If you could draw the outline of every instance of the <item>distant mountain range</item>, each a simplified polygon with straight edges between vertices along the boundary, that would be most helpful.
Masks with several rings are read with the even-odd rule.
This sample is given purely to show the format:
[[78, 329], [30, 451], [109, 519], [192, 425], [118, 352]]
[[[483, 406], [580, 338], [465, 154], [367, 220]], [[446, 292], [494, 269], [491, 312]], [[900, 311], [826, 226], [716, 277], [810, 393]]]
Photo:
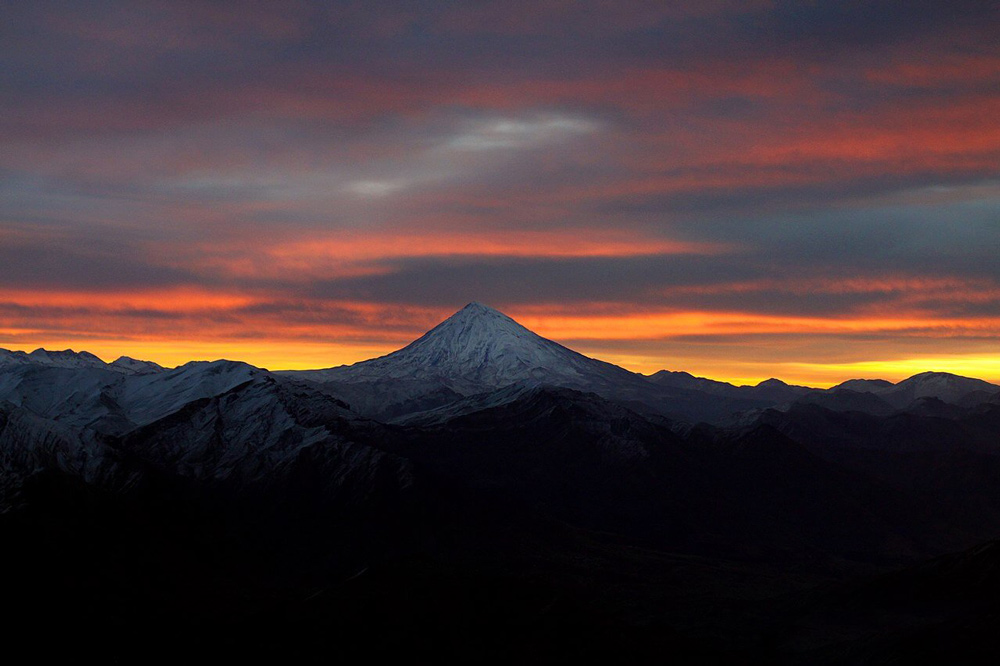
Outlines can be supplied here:
[[[976, 404], [1000, 392], [1000, 386], [944, 373], [922, 373], [897, 384], [882, 380], [851, 380], [826, 391], [788, 384], [772, 378], [754, 386], [740, 386], [665, 370], [646, 376], [583, 355], [533, 333], [499, 311], [477, 303], [471, 303], [409, 345], [384, 357], [328, 369], [278, 373], [311, 381], [348, 401], [364, 414], [378, 419], [405, 420], [418, 413], [446, 406], [453, 412], [459, 400], [515, 386], [550, 385], [595, 393], [643, 412], [691, 422], [731, 423], [744, 416], [739, 412], [783, 405], [808, 396], [810, 400], [849, 400], [840, 390], [874, 394], [894, 408], [903, 409], [920, 397], [934, 397], [950, 403]], [[817, 392], [840, 397], [816, 398]]]
[[[838, 409], [880, 414], [907, 408], [923, 398], [934, 398], [950, 404], [972, 406], [989, 401], [1000, 393], [1000, 386], [982, 380], [926, 371], [895, 384], [883, 379], [852, 379], [826, 390], [789, 385], [773, 377], [754, 386], [739, 386], [666, 369], [647, 376], [583, 355], [536, 334], [500, 312], [479, 303], [471, 303], [413, 342], [392, 354], [351, 365], [318, 370], [280, 371], [272, 374], [304, 380], [349, 403], [361, 415], [382, 420], [407, 421], [427, 411], [445, 408], [452, 414], [464, 404], [472, 406], [491, 400], [486, 395], [502, 389], [548, 385], [595, 393], [643, 412], [689, 422], [703, 421], [723, 425], [747, 419], [746, 411], [806, 402]], [[87, 352], [36, 350], [30, 353], [0, 349], [0, 373], [21, 365], [61, 368], [87, 368], [109, 370], [128, 376], [167, 372], [163, 366], [122, 356], [110, 364]], [[181, 366], [193, 372], [199, 362]]]
[[966, 636], [985, 643], [999, 605], [969, 580], [993, 588], [1000, 519], [1000, 385], [943, 373], [923, 373], [897, 383], [859, 378], [824, 391], [771, 380], [744, 387], [665, 370], [647, 377], [580, 354], [533, 333], [494, 309], [473, 302], [405, 348], [377, 359], [325, 370], [272, 372], [235, 361], [193, 362], [171, 369], [125, 357], [108, 364], [88, 352], [0, 352], [0, 568], [9, 573], [5, 602], [26, 632], [44, 616], [54, 632], [91, 641], [109, 626], [119, 632], [101, 648], [112, 661], [151, 650], [292, 658], [334, 650], [343, 657], [422, 655], [439, 660], [504, 653], [616, 658], [687, 654], [700, 663], [875, 663], [913, 657], [917, 636], [934, 636], [935, 651]]

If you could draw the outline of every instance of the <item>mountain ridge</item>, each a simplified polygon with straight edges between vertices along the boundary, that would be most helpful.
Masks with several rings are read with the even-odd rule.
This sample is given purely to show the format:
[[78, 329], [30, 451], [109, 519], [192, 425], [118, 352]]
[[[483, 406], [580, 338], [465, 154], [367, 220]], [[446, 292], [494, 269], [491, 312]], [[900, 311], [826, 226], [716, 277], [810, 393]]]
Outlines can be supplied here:
[[[511, 387], [544, 384], [595, 393], [639, 411], [687, 422], [706, 421], [719, 424], [742, 419], [741, 413], [793, 403], [823, 391], [770, 378], [752, 386], [738, 386], [681, 372], [662, 370], [648, 376], [582, 354], [536, 334], [498, 310], [472, 301], [412, 342], [394, 352], [354, 364], [316, 370], [278, 372], [318, 384], [367, 415], [378, 419], [404, 421], [418, 414], [427, 413], [449, 406], [484, 404], [495, 400], [482, 395]], [[846, 383], [862, 393], [889, 388], [898, 393], [844, 404], [888, 404], [900, 410], [919, 397], [934, 397], [956, 402], [976, 390], [988, 397], [992, 387], [1000, 394], [1000, 387], [980, 380], [957, 378], [940, 373], [922, 373], [897, 384], [881, 380], [851, 380]]]
[[[313, 370], [277, 371], [273, 374], [310, 382], [334, 398], [346, 402], [363, 415], [382, 420], [406, 420], [411, 416], [467, 401], [469, 408], [485, 399], [470, 398], [513, 387], [542, 384], [595, 393], [647, 414], [655, 414], [679, 421], [717, 423], [746, 422], [748, 413], [803, 401], [823, 404], [835, 409], [869, 411], [882, 414], [905, 409], [922, 398], [936, 398], [950, 404], [973, 406], [1000, 396], [1000, 386], [978, 379], [938, 372], [922, 372], [896, 383], [874, 379], [851, 379], [826, 390], [788, 384], [774, 377], [752, 385], [739, 386], [678, 371], [662, 370], [647, 376], [586, 355], [539, 335], [498, 310], [474, 300], [398, 351], [352, 364]], [[194, 361], [170, 370], [155, 363], [122, 356], [109, 364], [88, 351], [38, 349], [30, 353], [0, 349], [0, 372], [26, 366], [107, 371], [127, 376], [166, 375], [204, 361]], [[235, 361], [217, 361], [221, 364], [241, 364]]]

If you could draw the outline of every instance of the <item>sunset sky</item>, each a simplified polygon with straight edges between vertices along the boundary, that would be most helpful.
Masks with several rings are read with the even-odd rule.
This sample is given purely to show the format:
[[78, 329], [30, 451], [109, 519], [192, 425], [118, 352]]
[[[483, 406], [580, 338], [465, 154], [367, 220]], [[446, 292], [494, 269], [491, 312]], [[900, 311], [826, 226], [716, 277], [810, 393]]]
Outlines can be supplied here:
[[538, 333], [584, 352], [644, 373], [664, 368], [740, 382], [777, 378], [823, 386], [852, 377], [902, 378], [923, 370], [943, 370], [1000, 381], [1000, 7], [997, 2], [770, 2], [710, 0], [695, 2], [229, 2], [40, 2], [0, 3], [0, 348], [84, 348], [109, 360], [123, 354], [174, 365], [193, 359], [229, 357], [272, 368], [330, 367], [398, 349], [471, 300], [497, 307]]

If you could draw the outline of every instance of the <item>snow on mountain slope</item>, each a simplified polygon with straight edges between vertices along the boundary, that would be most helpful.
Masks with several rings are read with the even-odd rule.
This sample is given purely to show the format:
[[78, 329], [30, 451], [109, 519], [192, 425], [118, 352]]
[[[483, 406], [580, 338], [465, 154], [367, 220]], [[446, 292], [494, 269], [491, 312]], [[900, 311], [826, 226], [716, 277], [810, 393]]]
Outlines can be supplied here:
[[140, 375], [125, 375], [106, 368], [61, 368], [29, 363], [0, 371], [0, 512], [13, 505], [22, 481], [40, 470], [56, 470], [111, 489], [129, 486], [148, 469], [227, 484], [237, 489], [258, 483], [287, 483], [292, 476], [319, 474], [327, 491], [361, 501], [373, 490], [375, 479], [391, 478], [399, 489], [408, 483], [404, 464], [367, 443], [382, 439], [384, 427], [359, 418], [343, 404], [309, 386], [237, 361], [193, 362], [172, 370]]
[[641, 376], [614, 365], [587, 357], [532, 332], [501, 312], [478, 303], [471, 303], [404, 348], [385, 356], [348, 366], [298, 373], [303, 377], [320, 381], [359, 382], [437, 378], [453, 389], [465, 394], [498, 388], [522, 381], [543, 381], [566, 386], [589, 385], [600, 382], [642, 381]]
[[76, 427], [90, 427], [101, 421], [112, 417], [116, 406], [106, 398], [106, 392], [125, 378], [119, 373], [101, 367], [56, 367], [34, 363], [0, 367], [0, 400], [25, 409], [36, 415]]
[[30, 356], [26, 352], [20, 351], [13, 351], [0, 348], [0, 369], [21, 365], [32, 363]]
[[76, 352], [72, 350], [51, 351], [40, 348], [32, 351], [29, 355], [31, 362], [54, 367], [71, 368], [103, 368], [108, 365], [98, 357], [86, 351]]
[[164, 367], [154, 362], [136, 359], [126, 356], [121, 356], [107, 366], [113, 369], [118, 370], [133, 374], [146, 374], [165, 371]]
[[321, 370], [284, 372], [279, 374], [299, 377], [316, 383], [333, 395], [340, 397], [361, 413], [380, 420], [400, 420], [419, 412], [435, 409], [467, 397], [516, 385], [543, 384], [594, 393], [644, 413], [654, 413], [677, 419], [723, 421], [735, 412], [761, 406], [760, 400], [713, 395], [700, 390], [659, 385], [645, 376], [606, 362], [590, 358], [534, 333], [501, 312], [478, 303], [471, 303], [404, 348], [385, 356], [351, 365]]
[[76, 352], [72, 350], [51, 351], [40, 348], [30, 353], [0, 349], [0, 369], [16, 366], [32, 364], [51, 367], [74, 368], [102, 368], [107, 366], [100, 358], [86, 351]]
[[91, 368], [108, 369], [124, 374], [142, 374], [163, 371], [163, 367], [150, 361], [145, 361], [122, 356], [115, 361], [109, 364], [90, 352], [84, 351], [76, 352], [72, 350], [51, 351], [43, 348], [39, 348], [30, 353], [0, 349], [0, 371], [7, 368], [25, 365], [37, 365], [49, 367], [68, 368]]
[[[278, 476], [281, 468], [295, 460], [302, 450], [328, 442], [340, 441], [324, 425], [304, 423], [289, 405], [282, 386], [261, 370], [246, 372], [232, 364], [228, 367], [217, 367], [216, 382], [206, 381], [205, 372], [180, 373], [172, 380], [173, 396], [163, 404], [179, 404], [181, 408], [158, 417], [146, 411], [141, 418], [149, 424], [134, 431], [126, 438], [124, 446], [141, 458], [166, 466], [182, 476], [216, 480], [233, 479], [244, 483]], [[344, 409], [339, 416], [351, 416]], [[200, 399], [189, 398], [212, 393]], [[129, 397], [142, 398], [138, 392]]]
[[123, 373], [102, 362], [100, 366], [83, 365], [66, 367], [33, 362], [0, 367], [0, 400], [22, 407], [35, 414], [70, 426], [93, 429], [108, 434], [120, 434], [175, 412], [190, 402], [221, 394], [266, 372], [243, 363], [227, 361], [192, 362], [173, 370], [145, 374]]
[[144, 425], [157, 420], [177, 411], [187, 404], [197, 400], [220, 395], [252, 380], [266, 376], [267, 372], [242, 362], [221, 360], [210, 362], [200, 361], [190, 362], [172, 370], [158, 373], [132, 376], [117, 384], [111, 396], [127, 418], [136, 425]]

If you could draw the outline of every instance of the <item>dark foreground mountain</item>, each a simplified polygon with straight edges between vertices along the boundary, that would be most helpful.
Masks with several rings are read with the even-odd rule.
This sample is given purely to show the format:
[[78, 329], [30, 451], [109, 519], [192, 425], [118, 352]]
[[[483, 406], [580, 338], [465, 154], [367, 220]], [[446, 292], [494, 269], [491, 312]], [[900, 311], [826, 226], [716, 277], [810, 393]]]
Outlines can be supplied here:
[[[997, 629], [995, 540], [1000, 534], [1000, 404], [992, 385], [935, 373], [897, 384], [864, 380], [823, 392], [773, 381], [742, 388], [673, 372], [645, 378], [542, 339], [494, 310], [472, 304], [403, 351], [342, 369], [276, 374], [237, 362], [190, 363], [170, 370], [128, 358], [109, 365], [87, 353], [0, 353], [0, 564], [4, 573], [4, 625], [12, 642], [31, 642], [39, 656], [85, 657], [120, 663], [217, 658], [296, 661], [387, 658], [548, 662], [593, 658], [686, 663], [913, 663], [926, 655], [971, 663]], [[721, 426], [692, 418], [711, 401], [740, 412]]]

